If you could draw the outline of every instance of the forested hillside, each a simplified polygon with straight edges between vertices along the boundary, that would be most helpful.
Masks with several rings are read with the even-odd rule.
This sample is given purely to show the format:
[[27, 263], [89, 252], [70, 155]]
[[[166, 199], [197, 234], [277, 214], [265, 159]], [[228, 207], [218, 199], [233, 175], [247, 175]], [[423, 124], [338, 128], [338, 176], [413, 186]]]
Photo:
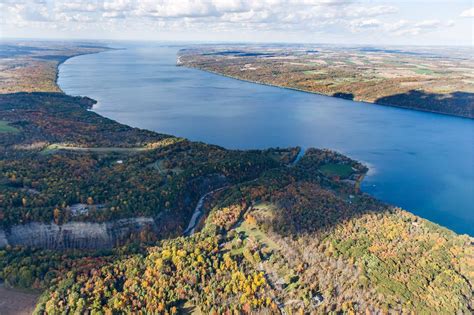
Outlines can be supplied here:
[[378, 312], [451, 314], [472, 312], [473, 251], [470, 237], [460, 236], [401, 210], [380, 203], [369, 196], [360, 193], [353, 183], [333, 176], [325, 176], [322, 170], [327, 165], [352, 165], [352, 176], [364, 170], [360, 164], [328, 151], [310, 150], [296, 166], [268, 170], [258, 180], [230, 187], [217, 193], [206, 205], [210, 212], [205, 220], [201, 231], [189, 237], [181, 237], [164, 241], [142, 253], [86, 271], [75, 271], [56, 284], [42, 299], [37, 308], [38, 313], [70, 310], [78, 313], [88, 309], [110, 312], [162, 312], [170, 314], [192, 312], [221, 314], [226, 312], [315, 313], [341, 312], [345, 313]]
[[[41, 293], [35, 312], [39, 314], [60, 314], [185, 313], [206, 314], [383, 313], [468, 314], [473, 312], [474, 255], [473, 238], [462, 236], [402, 210], [383, 203], [360, 191], [359, 186], [368, 169], [360, 163], [333, 151], [309, 148], [303, 153], [300, 148], [276, 148], [264, 150], [233, 150], [126, 126], [101, 116], [90, 110], [94, 103], [92, 99], [47, 92], [0, 94], [0, 260], [0, 279], [7, 286]], [[105, 235], [116, 241], [101, 247], [80, 246], [96, 236], [98, 227], [104, 227]], [[26, 246], [25, 239], [39, 240], [35, 248]], [[125, 219], [130, 225], [119, 225]], [[115, 229], [105, 229], [116, 223]]]

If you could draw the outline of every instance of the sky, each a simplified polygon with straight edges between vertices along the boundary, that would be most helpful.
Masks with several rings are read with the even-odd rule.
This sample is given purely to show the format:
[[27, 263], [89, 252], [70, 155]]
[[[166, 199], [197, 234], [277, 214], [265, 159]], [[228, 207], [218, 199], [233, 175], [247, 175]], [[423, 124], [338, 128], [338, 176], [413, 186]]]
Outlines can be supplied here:
[[394, 0], [390, 1], [362, 0], [178, 0], [108, 0], [104, 1], [84, 0], [0, 0], [0, 38], [81, 39], [146, 40], [220, 42], [284, 42], [387, 45], [473, 45], [474, 23], [474, 0]]

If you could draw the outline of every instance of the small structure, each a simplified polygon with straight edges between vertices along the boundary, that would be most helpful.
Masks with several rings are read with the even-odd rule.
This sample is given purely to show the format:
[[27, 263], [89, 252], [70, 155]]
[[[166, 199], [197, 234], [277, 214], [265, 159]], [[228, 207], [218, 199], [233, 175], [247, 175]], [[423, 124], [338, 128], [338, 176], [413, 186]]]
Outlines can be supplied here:
[[324, 300], [324, 298], [322, 294], [320, 293], [316, 293], [313, 297], [312, 299], [313, 303], [314, 306], [318, 306], [322, 304]]

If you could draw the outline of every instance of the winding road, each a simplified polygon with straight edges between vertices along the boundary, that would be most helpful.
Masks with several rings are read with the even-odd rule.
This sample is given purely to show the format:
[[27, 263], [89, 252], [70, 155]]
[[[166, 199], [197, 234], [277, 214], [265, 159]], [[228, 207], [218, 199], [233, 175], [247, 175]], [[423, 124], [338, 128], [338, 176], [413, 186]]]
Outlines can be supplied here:
[[[215, 193], [224, 189], [231, 187], [231, 186], [227, 185], [211, 191], [205, 194], [199, 199], [189, 223], [186, 229], [183, 233], [184, 236], [188, 236], [193, 235], [198, 224], [204, 212], [202, 209], [206, 198]], [[305, 150], [302, 148], [300, 148], [299, 152], [292, 162], [291, 162], [286, 166], [291, 167], [296, 165], [299, 160], [304, 156]], [[251, 182], [256, 181], [259, 177], [245, 182], [239, 183], [239, 185], [243, 184], [247, 184]]]
[[230, 186], [225, 186], [211, 191], [203, 195], [199, 200], [195, 208], [194, 212], [186, 229], [183, 233], [183, 235], [188, 236], [194, 234], [195, 230], [200, 219], [204, 213], [202, 210], [204, 203], [205, 199], [209, 196], [217, 192], [226, 188]]

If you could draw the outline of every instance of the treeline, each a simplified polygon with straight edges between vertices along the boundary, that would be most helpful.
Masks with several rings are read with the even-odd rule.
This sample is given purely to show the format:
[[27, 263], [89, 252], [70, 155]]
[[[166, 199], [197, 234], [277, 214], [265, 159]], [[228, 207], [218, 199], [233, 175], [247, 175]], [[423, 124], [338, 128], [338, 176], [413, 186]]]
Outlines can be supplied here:
[[73, 220], [86, 221], [105, 221], [138, 216], [162, 217], [159, 225], [165, 234], [171, 231], [176, 235], [180, 233], [199, 197], [209, 191], [225, 185], [253, 179], [266, 170], [286, 165], [292, 161], [299, 152], [299, 148], [240, 151], [224, 149], [220, 147], [163, 135], [126, 126], [100, 116], [88, 110], [94, 102], [88, 98], [72, 97], [57, 93], [19, 93], [0, 95], [0, 110], [2, 118], [21, 131], [14, 133], [0, 133], [1, 150], [0, 161], [0, 225], [4, 227], [36, 221], [60, 224]]

